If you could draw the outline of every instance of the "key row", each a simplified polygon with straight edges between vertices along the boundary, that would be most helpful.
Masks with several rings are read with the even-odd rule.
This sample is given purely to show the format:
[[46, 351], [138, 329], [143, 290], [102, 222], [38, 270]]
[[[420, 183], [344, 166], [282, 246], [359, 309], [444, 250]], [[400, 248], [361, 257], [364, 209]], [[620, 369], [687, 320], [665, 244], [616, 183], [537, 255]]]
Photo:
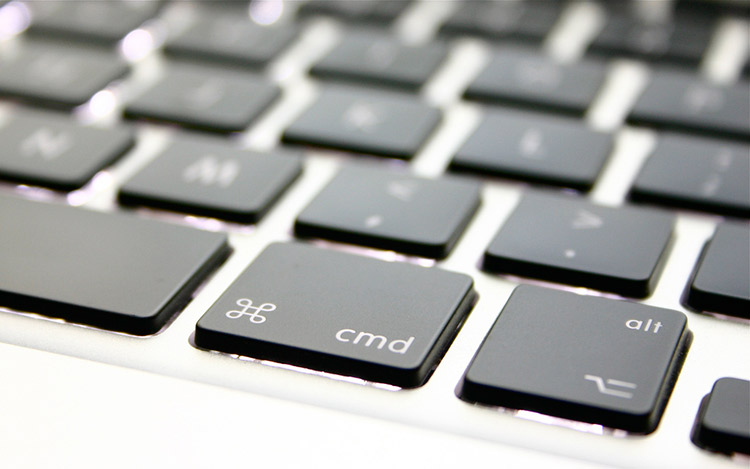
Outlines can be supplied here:
[[[194, 341], [197, 348], [301, 367], [350, 378], [408, 388], [423, 385], [443, 357], [478, 298], [470, 276], [406, 263], [395, 263], [294, 242], [271, 244], [243, 271], [196, 323]], [[581, 295], [534, 286], [520, 286], [513, 292], [461, 380], [457, 394], [466, 401], [543, 413], [643, 434], [652, 432], [659, 422], [689, 348], [692, 336], [683, 313], [631, 302]], [[151, 334], [165, 325], [188, 300], [190, 294], [229, 254], [227, 236], [115, 213], [106, 213], [0, 196], [0, 214], [5, 222], [0, 235], [0, 249], [6, 268], [0, 271], [0, 305], [91, 325], [138, 334]], [[744, 451], [748, 437], [741, 424], [746, 400], [745, 381], [721, 379], [703, 404], [695, 431], [695, 443], [716, 451]]]
[[[170, 63], [160, 81], [125, 105], [125, 116], [163, 121], [216, 132], [242, 131], [281, 94], [277, 87], [252, 70], [177, 61]], [[600, 93], [608, 71], [604, 62], [588, 59], [564, 65], [534, 50], [515, 47], [506, 47], [495, 51], [487, 65], [469, 85], [464, 94], [465, 99], [582, 115]], [[19, 51], [0, 54], [0, 95], [29, 100], [43, 105], [70, 107], [81, 105], [113, 81], [123, 78], [129, 71], [127, 64], [106, 50], [80, 45], [31, 40], [18, 45]], [[706, 133], [739, 139], [750, 139], [750, 86], [745, 82], [728, 85], [719, 85], [703, 80], [695, 74], [676, 70], [658, 69], [627, 119], [633, 124]], [[421, 46], [400, 45], [394, 37], [373, 33], [356, 33], [311, 68], [311, 73], [328, 81], [398, 86], [417, 90], [432, 76], [447, 54], [447, 48], [439, 43]], [[417, 102], [417, 97], [396, 94], [400, 100]], [[435, 113], [424, 104], [419, 107], [419, 113]], [[236, 56], [227, 56], [226, 60], [236, 64]], [[377, 93], [385, 102], [389, 93]], [[263, 44], [269, 48], [274, 42], [263, 40]]]
[[[641, 8], [636, 2], [602, 2], [601, 6], [606, 19], [602, 28], [594, 37], [588, 49], [592, 56], [599, 54], [629, 56], [652, 61], [669, 61], [680, 64], [698, 64], [710, 45], [720, 18], [748, 16], [748, 8], [729, 3], [677, 2], [672, 12]], [[31, 21], [29, 33], [35, 35], [113, 44], [150, 19], [159, 15], [163, 3], [146, 1], [121, 1], [104, 4], [28, 2]], [[566, 1], [527, 0], [510, 2], [471, 1], [459, 3], [439, 28], [439, 35], [450, 38], [460, 35], [472, 35], [491, 40], [510, 40], [540, 43], [560, 20]], [[249, 38], [253, 45], [258, 35], [251, 32], [264, 30], [258, 24], [272, 23], [281, 12], [264, 12], [261, 4], [254, 6], [248, 2], [211, 2], [212, 6], [229, 6], [233, 8], [199, 8], [200, 13], [188, 29], [170, 38], [170, 47], [206, 58], [207, 47], [219, 55], [232, 50], [241, 51], [239, 56], [252, 56], [251, 63], [258, 63], [257, 57], [263, 57], [275, 40], [258, 42], [263, 52], [251, 52], [255, 48], [238, 46]], [[413, 5], [412, 1], [402, 0], [390, 2], [315, 0], [300, 5], [296, 10], [298, 19], [319, 15], [333, 16], [345, 22], [369, 23], [373, 27], [391, 23]], [[269, 37], [284, 30], [277, 38], [289, 35], [290, 28], [264, 28], [270, 30]]]
[[[448, 167], [454, 172], [497, 177], [571, 188], [585, 192], [594, 185], [609, 157], [613, 144], [613, 135], [591, 130], [576, 119], [497, 108], [485, 108], [479, 125], [456, 152]], [[657, 144], [634, 182], [630, 194], [631, 200], [747, 218], [750, 214], [750, 147], [742, 143], [694, 137], [665, 132], [660, 135]], [[82, 187], [98, 172], [125, 154], [135, 143], [134, 133], [125, 127], [95, 127], [78, 125], [64, 115], [19, 110], [0, 130], [0, 139], [6, 149], [0, 161], [0, 177], [7, 180], [69, 191]], [[287, 144], [314, 145], [357, 152], [408, 158], [419, 150], [439, 120], [439, 113], [418, 101], [387, 95], [388, 100], [378, 99], [351, 88], [330, 88], [285, 130], [282, 138]], [[221, 199], [237, 174], [250, 172], [250, 168], [242, 170], [237, 157], [246, 153], [226, 142], [181, 132], [176, 141], [188, 140], [197, 144], [177, 144], [135, 178], [156, 182], [155, 188], [164, 190], [147, 196], [149, 205], [181, 205], [172, 209], [243, 222], [255, 222], [267, 206], [258, 208], [258, 213], [248, 216], [249, 209], [222, 207]], [[214, 195], [204, 194], [216, 203], [202, 207], [193, 196], [180, 204], [180, 191], [187, 192], [201, 173], [207, 191], [217, 191]], [[161, 102], [155, 98], [142, 101], [145, 107]], [[278, 189], [266, 189], [279, 194], [287, 185], [281, 183]], [[226, 106], [235, 106], [231, 96], [226, 96]], [[274, 179], [264, 177], [268, 187], [274, 186]], [[233, 190], [249, 186], [238, 181]], [[179, 176], [184, 172], [195, 172], [196, 176]], [[219, 171], [224, 176], [211, 175], [212, 171]], [[216, 185], [215, 177], [224, 181]]]

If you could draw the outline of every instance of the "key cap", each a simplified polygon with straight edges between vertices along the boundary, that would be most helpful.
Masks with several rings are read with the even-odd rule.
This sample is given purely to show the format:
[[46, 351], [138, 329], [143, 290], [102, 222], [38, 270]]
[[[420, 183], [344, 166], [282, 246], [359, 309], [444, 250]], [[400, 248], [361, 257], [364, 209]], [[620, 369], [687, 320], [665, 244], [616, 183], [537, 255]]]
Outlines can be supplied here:
[[0, 232], [0, 258], [4, 260], [0, 273], [0, 305], [17, 310], [59, 318], [72, 322], [138, 335], [157, 333], [186, 303], [201, 281], [228, 256], [229, 248], [225, 235], [113, 213], [100, 213], [78, 208], [0, 196], [0, 218], [3, 222]]
[[279, 151], [269, 154], [250, 152], [235, 148], [220, 141], [199, 140], [191, 137], [180, 137], [152, 162], [124, 184], [119, 193], [119, 202], [129, 205], [143, 205], [225, 219], [242, 223], [253, 223], [260, 219], [301, 172], [301, 161], [298, 155]]
[[397, 172], [372, 168], [348, 167], [341, 171], [301, 213], [295, 222], [295, 234], [299, 236], [317, 237], [399, 251], [420, 256], [442, 258], [448, 255], [479, 205], [480, 197], [480, 186], [474, 182], [446, 178], [438, 180], [419, 178]]
[[660, 70], [654, 74], [651, 81], [634, 106], [627, 120], [633, 124], [676, 129], [714, 134], [731, 138], [750, 139], [750, 85], [746, 82], [725, 86], [718, 86], [701, 80], [693, 74], [674, 71]]
[[629, 195], [630, 199], [636, 201], [670, 205], [695, 210], [703, 210], [731, 216], [750, 217], [750, 145], [727, 141], [698, 138], [676, 134], [662, 134], [656, 147], [637, 177]]
[[15, 52], [0, 53], [0, 94], [8, 97], [24, 99], [48, 106], [73, 107], [83, 104], [97, 92], [128, 72], [128, 66], [111, 51], [80, 45], [73, 46], [56, 42], [32, 41], [28, 40], [21, 43]]
[[69, 117], [59, 114], [23, 111], [19, 109], [5, 126], [0, 127], [0, 146], [4, 149], [0, 153], [0, 178], [20, 183], [43, 186], [66, 191], [78, 189], [92, 179], [95, 174], [114, 162], [134, 145], [134, 135], [129, 129], [119, 128], [99, 128], [80, 125]]
[[137, 28], [147, 20], [155, 16], [161, 6], [160, 2], [144, 0], [110, 1], [103, 2], [76, 2], [62, 1], [40, 2], [27, 2], [31, 11], [32, 19], [29, 32], [47, 36], [58, 36], [85, 41], [97, 41], [108, 44], [113, 44], [125, 37], [127, 33]]
[[190, 64], [171, 64], [165, 76], [156, 84], [125, 107], [125, 116], [129, 118], [139, 118], [170, 122], [201, 130], [220, 132], [242, 131], [279, 96], [279, 90], [256, 75], [242, 71], [228, 69], [222, 70], [212, 67]]
[[718, 227], [712, 239], [705, 247], [687, 291], [686, 305], [696, 310], [715, 312], [739, 317], [750, 318], [750, 228], [746, 225], [725, 222]]
[[415, 387], [424, 383], [452, 341], [476, 298], [471, 278], [465, 275], [403, 263], [394, 263], [298, 244], [272, 244], [251, 264], [197, 323], [194, 340], [198, 347], [267, 360], [403, 387]]
[[168, 39], [165, 45], [165, 52], [172, 57], [195, 59], [218, 62], [229, 65], [260, 66], [267, 64], [292, 42], [297, 35], [293, 27], [276, 25], [264, 26], [249, 20], [246, 15], [233, 15], [229, 12], [213, 13], [209, 11], [201, 11], [200, 17], [190, 26], [181, 33]]
[[582, 114], [594, 99], [604, 81], [606, 70], [602, 63], [591, 61], [583, 61], [571, 64], [562, 64], [540, 54], [520, 49], [503, 48], [495, 51], [488, 65], [469, 86], [465, 93], [467, 99], [497, 102], [518, 105]]
[[440, 112], [411, 95], [370, 89], [339, 86], [335, 87], [331, 86], [323, 90], [316, 102], [301, 115], [283, 134], [283, 140], [289, 143], [313, 145], [398, 158], [409, 159], [417, 152], [440, 119]]
[[686, 355], [692, 336], [685, 316], [680, 312], [634, 303], [582, 295], [525, 285], [516, 288], [471, 363], [460, 384], [458, 396], [466, 401], [537, 412], [567, 419], [592, 423], [636, 433], [650, 433], [656, 429]]
[[389, 23], [393, 21], [407, 9], [412, 2], [411, 0], [391, 0], [387, 1], [371, 0], [359, 0], [355, 1], [345, 0], [312, 0], [303, 4], [298, 8], [297, 13], [300, 17], [305, 17], [313, 15], [325, 15], [337, 17], [348, 22], [353, 21], [364, 22]]
[[313, 74], [324, 79], [359, 81], [367, 84], [396, 86], [415, 90], [422, 86], [436, 70], [447, 54], [445, 45], [437, 42], [412, 46], [400, 43], [395, 37], [370, 31], [353, 31], [347, 33], [342, 41], [327, 55], [310, 69]]
[[657, 61], [667, 60], [682, 63], [696, 65], [700, 62], [712, 38], [715, 28], [713, 18], [682, 14], [666, 21], [658, 21], [641, 18], [631, 13], [629, 14], [616, 14], [608, 19], [603, 29], [592, 42], [589, 48], [590, 52], [633, 57], [644, 60]]
[[736, 453], [750, 454], [750, 381], [734, 378], [721, 378], [715, 382], [711, 392], [704, 398], [701, 404], [691, 438], [697, 446], [714, 451], [731, 454]]
[[581, 121], [539, 114], [519, 112], [497, 108], [486, 110], [479, 126], [459, 150], [450, 163], [451, 170], [468, 171], [536, 182], [566, 186], [580, 190], [590, 190], [614, 144], [610, 135], [589, 130]]
[[561, 9], [561, 3], [547, 0], [527, 0], [523, 1], [506, 1], [502, 2], [488, 1], [474, 1], [458, 3], [456, 11], [446, 20], [441, 29], [441, 33], [452, 35], [466, 34], [479, 35], [493, 39], [519, 39], [537, 41], [541, 41], [554, 26], [559, 17]]
[[578, 198], [540, 193], [527, 193], [506, 222], [502, 226], [485, 253], [483, 266], [486, 270], [587, 287], [634, 297], [645, 297], [650, 293], [655, 283], [672, 236], [674, 217], [668, 214], [651, 210], [626, 206], [617, 208], [598, 206]]

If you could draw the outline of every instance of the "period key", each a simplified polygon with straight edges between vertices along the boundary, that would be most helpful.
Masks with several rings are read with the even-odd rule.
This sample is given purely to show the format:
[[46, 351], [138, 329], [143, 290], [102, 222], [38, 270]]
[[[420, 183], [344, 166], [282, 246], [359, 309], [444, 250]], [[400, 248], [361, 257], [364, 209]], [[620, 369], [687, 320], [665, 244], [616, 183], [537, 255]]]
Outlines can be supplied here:
[[631, 302], [590, 296], [526, 285], [516, 288], [473, 360], [459, 386], [458, 396], [466, 401], [535, 412], [624, 430], [634, 433], [650, 433], [656, 429], [682, 365], [692, 337], [685, 316], [680, 312]]
[[298, 243], [275, 243], [266, 248], [196, 324], [195, 344], [200, 348], [266, 360], [401, 387], [415, 387], [424, 383], [447, 349], [476, 299], [472, 279], [466, 275], [404, 263], [390, 262]]

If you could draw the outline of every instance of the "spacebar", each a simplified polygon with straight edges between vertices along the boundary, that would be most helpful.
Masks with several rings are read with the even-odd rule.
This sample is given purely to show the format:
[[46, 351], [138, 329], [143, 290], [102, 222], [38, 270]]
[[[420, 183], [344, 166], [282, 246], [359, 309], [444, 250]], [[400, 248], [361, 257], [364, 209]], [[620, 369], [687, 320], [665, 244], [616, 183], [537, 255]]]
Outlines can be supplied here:
[[0, 257], [4, 266], [0, 270], [0, 306], [14, 310], [38, 314], [73, 322], [138, 335], [148, 335], [159, 331], [186, 304], [195, 289], [230, 253], [226, 235], [208, 232], [119, 213], [103, 213], [57, 204], [32, 201], [10, 196], [0, 196]]

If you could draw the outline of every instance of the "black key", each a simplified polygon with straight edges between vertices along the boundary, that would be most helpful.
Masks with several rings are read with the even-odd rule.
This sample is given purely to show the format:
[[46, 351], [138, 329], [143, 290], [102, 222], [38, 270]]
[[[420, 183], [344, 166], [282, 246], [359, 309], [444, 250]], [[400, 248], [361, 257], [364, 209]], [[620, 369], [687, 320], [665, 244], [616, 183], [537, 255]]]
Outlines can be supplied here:
[[397, 17], [403, 13], [412, 2], [411, 0], [391, 0], [387, 1], [373, 0], [311, 0], [301, 5], [296, 12], [303, 17], [313, 15], [325, 15], [337, 17], [348, 22], [350, 21], [384, 23], [394, 21]]
[[480, 199], [480, 186], [474, 182], [450, 179], [432, 180], [381, 169], [350, 167], [341, 171], [298, 217], [295, 224], [295, 233], [300, 236], [317, 237], [399, 251], [421, 256], [442, 258], [447, 256], [478, 206]]
[[750, 381], [734, 378], [721, 378], [715, 382], [711, 392], [702, 400], [691, 438], [697, 446], [714, 451], [730, 454], [735, 453], [750, 454]]
[[447, 54], [446, 45], [436, 42], [423, 45], [411, 46], [400, 43], [395, 37], [374, 32], [354, 31], [346, 34], [341, 43], [312, 68], [311, 72], [320, 78], [358, 81], [376, 85], [398, 86], [411, 89], [416, 89], [422, 86], [436, 70]]
[[341, 87], [325, 88], [316, 102], [299, 117], [283, 134], [283, 140], [290, 143], [307, 144], [406, 159], [410, 158], [416, 153], [440, 119], [440, 111], [429, 106], [412, 95], [361, 88]]
[[687, 306], [700, 311], [710, 311], [750, 319], [750, 228], [746, 225], [725, 223], [719, 226], [712, 239], [706, 245], [689, 286], [686, 299]]
[[69, 321], [137, 335], [145, 335], [157, 332], [183, 307], [199, 284], [230, 253], [225, 235], [116, 214], [100, 213], [73, 207], [34, 202], [12, 197], [0, 197], [0, 217], [3, 221], [3, 228], [0, 232], [0, 256], [3, 260], [3, 267], [0, 271], [0, 305], [18, 310], [59, 318]]
[[441, 29], [441, 33], [453, 35], [462, 34], [478, 35], [493, 39], [516, 39], [541, 41], [554, 26], [560, 15], [562, 3], [546, 0], [502, 1], [482, 1], [472, 0], [458, 3], [456, 11], [446, 20]]
[[44, 105], [70, 107], [81, 105], [91, 98], [96, 92], [106, 87], [110, 82], [121, 77], [127, 73], [129, 68], [115, 53], [106, 50], [79, 45], [74, 46], [56, 42], [26, 41], [19, 45], [19, 49], [13, 53], [0, 54], [0, 95], [31, 100]]
[[43, 186], [68, 191], [82, 187], [98, 172], [116, 160], [134, 145], [134, 136], [130, 130], [119, 128], [101, 128], [82, 126], [69, 117], [57, 114], [33, 112], [16, 112], [8, 123], [0, 129], [0, 178], [20, 183]]
[[589, 50], [593, 52], [633, 57], [644, 60], [657, 61], [667, 60], [687, 64], [699, 64], [712, 38], [715, 28], [714, 20], [703, 16], [689, 15], [679, 15], [664, 21], [658, 21], [641, 18], [633, 14], [616, 14], [608, 19], [603, 29], [591, 44]]
[[590, 61], [586, 61], [570, 64], [563, 64], [535, 52], [507, 48], [496, 51], [487, 66], [469, 86], [465, 93], [466, 98], [471, 99], [505, 103], [581, 114], [587, 109], [597, 94], [605, 78], [606, 70], [602, 63]]
[[692, 338], [685, 316], [679, 312], [635, 303], [581, 295], [531, 286], [520, 286], [515, 290], [469, 367], [460, 385], [458, 396], [467, 401], [537, 412], [567, 419], [582, 421], [638, 433], [649, 433], [656, 429], [673, 387]]
[[589, 130], [582, 121], [545, 115], [498, 109], [487, 110], [479, 126], [459, 150], [451, 162], [450, 169], [477, 172], [536, 182], [566, 186], [580, 190], [590, 190], [614, 144], [611, 135]]
[[476, 298], [472, 279], [465, 275], [403, 263], [394, 263], [298, 244], [274, 244], [266, 249], [196, 324], [195, 342], [201, 348], [248, 356], [403, 387], [415, 387], [424, 383], [450, 344]]
[[161, 5], [159, 1], [145, 0], [110, 0], [106, 1], [66, 1], [28, 2], [33, 17], [29, 32], [59, 36], [86, 41], [97, 41], [112, 44], [125, 37], [127, 33], [137, 28], [157, 13]]
[[238, 70], [222, 69], [190, 64], [171, 64], [165, 76], [155, 85], [128, 105], [124, 111], [127, 118], [142, 118], [170, 122], [201, 130], [220, 132], [242, 131], [279, 96], [279, 90], [259, 76]]
[[644, 165], [631, 190], [630, 195], [631, 200], [671, 205], [696, 210], [703, 210], [733, 216], [750, 217], [750, 145], [726, 141], [698, 138], [673, 134], [664, 134], [659, 139], [657, 146]]
[[530, 193], [525, 195], [515, 210], [501, 228], [485, 253], [484, 268], [491, 271], [506, 273], [614, 292], [627, 296], [644, 297], [650, 293], [655, 283], [672, 236], [674, 217], [668, 214], [641, 208], [625, 207], [614, 208], [595, 205], [578, 198], [540, 193]]
[[296, 30], [289, 26], [270, 25], [264, 26], [249, 20], [247, 15], [232, 15], [225, 11], [217, 14], [209, 11], [203, 11], [193, 24], [181, 33], [169, 39], [165, 46], [165, 52], [171, 56], [220, 62], [230, 65], [259, 66], [266, 64], [288, 46], [296, 36]]
[[637, 101], [628, 119], [631, 124], [654, 126], [661, 128], [670, 128], [707, 133], [711, 133], [732, 138], [750, 139], [750, 84], [743, 82], [734, 85], [720, 86], [703, 81], [694, 74], [663, 70], [655, 73], [646, 89]]
[[301, 172], [301, 163], [298, 156], [280, 152], [266, 154], [244, 151], [219, 142], [181, 138], [168, 147], [164, 152], [127, 182], [120, 190], [119, 199], [121, 203], [131, 205], [143, 205], [213, 217], [244, 223], [252, 223], [260, 219]]

